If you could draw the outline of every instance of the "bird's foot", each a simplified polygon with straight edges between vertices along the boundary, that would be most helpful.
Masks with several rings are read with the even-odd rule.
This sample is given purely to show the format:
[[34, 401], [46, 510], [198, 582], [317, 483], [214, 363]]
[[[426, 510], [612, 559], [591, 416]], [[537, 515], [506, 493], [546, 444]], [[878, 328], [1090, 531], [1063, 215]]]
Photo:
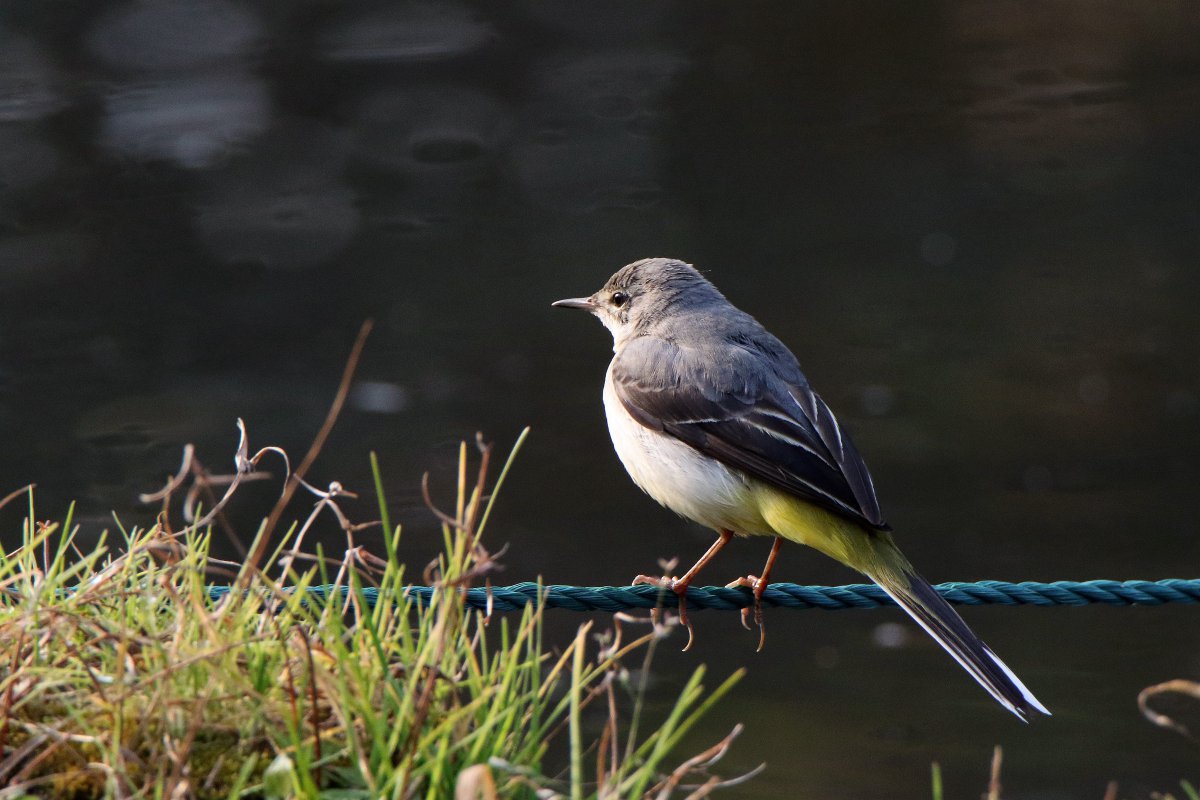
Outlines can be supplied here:
[[631, 585], [649, 585], [674, 592], [677, 596], [679, 621], [688, 630], [688, 640], [682, 651], [688, 651], [694, 642], [694, 631], [688, 617], [687, 610], [686, 593], [691, 581], [685, 581], [679, 578], [667, 576], [654, 577], [656, 576], [637, 575], [633, 580]]
[[764, 620], [761, 602], [762, 595], [768, 585], [766, 580], [753, 575], [747, 575], [727, 584], [725, 588], [734, 588], [743, 587], [752, 589], [754, 601], [753, 605], [741, 609], [741, 620], [743, 625], [747, 630], [751, 630], [749, 623], [750, 616], [752, 611], [754, 621], [760, 632], [760, 637], [757, 651], [761, 652], [765, 644], [765, 631]]

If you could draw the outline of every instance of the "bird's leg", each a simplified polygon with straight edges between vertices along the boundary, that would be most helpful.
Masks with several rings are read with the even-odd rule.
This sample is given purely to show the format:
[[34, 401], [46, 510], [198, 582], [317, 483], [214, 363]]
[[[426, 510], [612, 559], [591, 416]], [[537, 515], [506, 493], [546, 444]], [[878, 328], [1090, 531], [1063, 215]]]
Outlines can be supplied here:
[[718, 531], [719, 537], [690, 569], [680, 578], [656, 578], [639, 574], [633, 581], [632, 585], [648, 584], [671, 589], [678, 597], [678, 610], [680, 622], [687, 628], [689, 637], [683, 650], [687, 651], [693, 643], [694, 635], [687, 614], [686, 594], [689, 586], [701, 569], [709, 563], [731, 539], [733, 534], [731, 530], [723, 529]]
[[[753, 608], [754, 620], [760, 631], [760, 641], [757, 649], [760, 653], [765, 644], [765, 632], [761, 602], [762, 596], [769, 583], [769, 577], [779, 553], [783, 539], [776, 537], [761, 576], [750, 575], [736, 580], [727, 585], [727, 588], [740, 587], [752, 588], [754, 600]], [[741, 613], [743, 626], [749, 630], [748, 620], [751, 608], [746, 606]]]

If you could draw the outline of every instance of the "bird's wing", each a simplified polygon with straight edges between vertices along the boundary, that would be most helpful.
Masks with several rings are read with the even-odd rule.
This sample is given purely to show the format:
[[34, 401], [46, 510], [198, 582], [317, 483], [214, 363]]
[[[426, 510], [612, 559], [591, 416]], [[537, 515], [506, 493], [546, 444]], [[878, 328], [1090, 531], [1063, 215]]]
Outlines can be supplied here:
[[885, 529], [872, 480], [861, 456], [824, 401], [809, 388], [799, 371], [784, 370], [789, 379], [783, 379], [759, 351], [734, 345], [723, 348], [719, 359], [707, 359], [663, 339], [643, 337], [626, 344], [612, 366], [613, 387], [624, 408], [643, 426], [669, 434], [722, 463], [868, 527]]

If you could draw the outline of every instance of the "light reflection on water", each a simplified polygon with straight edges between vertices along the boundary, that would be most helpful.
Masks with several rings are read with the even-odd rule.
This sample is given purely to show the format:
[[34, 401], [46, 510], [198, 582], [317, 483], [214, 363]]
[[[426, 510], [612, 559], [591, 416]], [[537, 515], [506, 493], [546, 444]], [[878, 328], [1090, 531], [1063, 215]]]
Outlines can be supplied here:
[[[623, 476], [604, 433], [598, 393], [610, 342], [595, 323], [550, 311], [549, 301], [592, 291], [619, 265], [650, 254], [688, 258], [796, 350], [814, 383], [856, 436], [907, 554], [932, 580], [1191, 577], [1199, 555], [1193, 510], [1200, 428], [1198, 281], [1200, 82], [1193, 67], [1197, 22], [1166, 2], [1102, 13], [1067, 0], [1032, 8], [977, 2], [920, 8], [856, 4], [709, 8], [613, 3], [576, 15], [533, 0], [507, 8], [444, 2], [264, 8], [213, 0], [92, 4], [72, 18], [31, 5], [0, 22], [0, 441], [0, 492], [36, 479], [46, 517], [74, 498], [91, 537], [118, 511], [128, 523], [150, 519], [131, 499], [175, 467], [182, 442], [195, 440], [208, 464], [228, 463], [241, 415], [255, 440], [301, 452], [320, 423], [354, 330], [366, 315], [380, 321], [360, 371], [363, 381], [313, 477], [367, 489], [366, 452], [379, 451], [409, 558], [422, 565], [438, 542], [416, 487], [424, 469], [448, 486], [457, 440], [482, 428], [505, 447], [525, 423], [535, 427], [491, 530], [510, 545], [504, 579], [620, 584], [667, 556], [695, 558], [710, 536], [654, 507]], [[697, 651], [661, 659], [663, 693], [700, 660], [718, 675], [748, 664], [750, 677], [695, 738], [707, 746], [737, 721], [748, 723], [727, 772], [769, 761], [765, 776], [725, 796], [927, 797], [929, 761], [942, 760], [951, 797], [982, 791], [991, 745], [1006, 746], [1006, 786], [1013, 797], [1098, 798], [1111, 778], [1131, 797], [1171, 788], [1197, 764], [1189, 745], [1139, 721], [1133, 699], [1143, 685], [1200, 672], [1200, 652], [1189, 609], [969, 610], [968, 618], [1056, 714], [1027, 728], [1007, 718], [923, 636], [896, 637], [891, 613], [768, 613], [768, 650], [758, 655], [731, 615], [699, 614]], [[815, 554], [786, 549], [778, 579], [839, 584], [858, 579]], [[759, 569], [767, 543], [740, 542], [711, 569], [713, 583]], [[234, 512], [248, 530], [272, 491], [258, 486]]]

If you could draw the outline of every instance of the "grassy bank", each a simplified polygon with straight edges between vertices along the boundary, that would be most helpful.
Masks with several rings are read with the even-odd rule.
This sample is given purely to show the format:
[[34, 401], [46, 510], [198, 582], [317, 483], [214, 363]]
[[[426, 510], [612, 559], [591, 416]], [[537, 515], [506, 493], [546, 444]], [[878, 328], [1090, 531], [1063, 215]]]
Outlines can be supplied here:
[[[189, 462], [155, 499], [164, 505], [157, 524], [147, 529], [114, 529], [97, 548], [76, 549], [71, 517], [42, 523], [32, 489], [13, 501], [29, 503], [22, 544], [0, 557], [0, 781], [0, 797], [314, 797], [345, 798], [640, 797], [705, 796], [722, 784], [707, 768], [728, 747], [736, 731], [700, 755], [674, 752], [683, 734], [737, 680], [737, 674], [706, 691], [704, 668], [697, 668], [665, 715], [645, 713], [646, 675], [662, 630], [643, 621], [615, 619], [610, 631], [583, 624], [568, 642], [546, 642], [541, 609], [490, 618], [464, 606], [460, 589], [485, 584], [495, 562], [483, 534], [508, 464], [488, 486], [488, 448], [462, 447], [456, 497], [441, 511], [442, 546], [422, 575], [414, 576], [394, 555], [402, 532], [390, 524], [376, 469], [379, 519], [361, 525], [350, 520], [338, 504], [347, 492], [336, 484], [320, 492], [312, 515], [272, 537], [274, 512], [239, 563], [222, 562], [209, 554], [216, 511], [260, 460], [283, 455], [270, 448], [250, 457], [243, 437], [237, 474], [220, 480]], [[304, 544], [318, 526], [341, 528], [348, 546], [336, 557]], [[420, 607], [403, 596], [413, 578], [436, 587], [431, 603]], [[326, 583], [346, 591], [345, 599], [311, 603], [305, 588]], [[366, 603], [361, 590], [375, 586], [390, 602]], [[382, 553], [357, 545], [370, 527]], [[230, 584], [236, 589], [215, 599], [210, 584]], [[215, 512], [204, 515], [198, 504], [207, 496]]]

